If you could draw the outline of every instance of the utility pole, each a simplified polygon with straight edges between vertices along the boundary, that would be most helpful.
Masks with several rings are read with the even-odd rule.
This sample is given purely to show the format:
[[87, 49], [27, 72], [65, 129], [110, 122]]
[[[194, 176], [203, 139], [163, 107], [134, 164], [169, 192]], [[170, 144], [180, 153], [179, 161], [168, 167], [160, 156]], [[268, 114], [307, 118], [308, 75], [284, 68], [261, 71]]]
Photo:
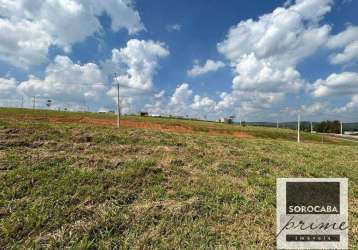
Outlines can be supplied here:
[[341, 120], [340, 125], [340, 133], [342, 137], [343, 134], [343, 123]]
[[24, 100], [22, 95], [21, 98], [21, 108], [23, 108]]
[[33, 96], [33, 101], [32, 99], [33, 103], [33, 108], [35, 111], [36, 103], [36, 96]]
[[[119, 129], [120, 125], [120, 109], [119, 94], [119, 83], [116, 84], [117, 88], [117, 126]], [[114, 73], [114, 79], [116, 82], [117, 78], [117, 73]]]
[[279, 128], [279, 121], [277, 119], [277, 128]]
[[311, 133], [313, 133], [313, 125], [312, 120], [310, 123]]
[[297, 137], [297, 142], [300, 143], [300, 124], [301, 116], [300, 118], [301, 114], [299, 109], [298, 113], [298, 117], [297, 132], [298, 132]]
[[117, 84], [117, 113], [118, 111], [117, 118], [117, 127], [121, 126], [120, 125], [120, 110], [119, 95], [119, 84]]

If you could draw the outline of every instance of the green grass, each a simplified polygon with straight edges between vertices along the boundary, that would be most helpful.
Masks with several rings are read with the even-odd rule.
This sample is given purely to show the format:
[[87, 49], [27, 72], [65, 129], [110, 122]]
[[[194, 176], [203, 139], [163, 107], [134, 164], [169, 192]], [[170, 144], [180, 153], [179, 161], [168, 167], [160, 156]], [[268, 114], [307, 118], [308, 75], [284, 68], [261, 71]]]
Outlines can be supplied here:
[[[248, 126], [244, 127], [237, 125], [225, 124], [213, 122], [170, 118], [166, 117], [152, 117], [130, 116], [127, 115], [120, 118], [124, 121], [129, 121], [133, 122], [157, 124], [172, 127], [177, 126], [188, 129], [197, 134], [200, 133], [204, 134], [208, 133], [228, 135], [234, 135], [241, 132], [251, 135], [257, 138], [279, 140], [283, 140], [296, 141], [297, 133], [295, 130], [287, 129], [279, 129], [266, 127]], [[67, 123], [75, 125], [84, 118], [93, 119], [98, 119], [112, 121], [115, 125], [116, 115], [112, 114], [102, 114], [83, 112], [70, 112], [46, 110], [35, 110], [11, 108], [0, 108], [0, 118], [10, 121], [27, 120], [31, 117], [35, 122], [35, 124], [44, 124], [49, 123], [50, 118], [57, 118], [64, 121]], [[322, 143], [322, 135], [301, 132], [301, 139], [303, 142], [318, 143]], [[325, 136], [323, 136], [323, 142], [327, 144], [348, 145], [353, 145], [356, 143], [348, 141], [341, 140]]]
[[[349, 177], [349, 195], [350, 249], [358, 249], [358, 144], [335, 140], [326, 140], [324, 144], [319, 143], [321, 138], [316, 135], [304, 134], [302, 144], [295, 143], [295, 131], [255, 127], [243, 127], [203, 122], [168, 119], [129, 117], [124, 119], [188, 126], [194, 129], [192, 133], [175, 133], [150, 130], [107, 127], [79, 124], [52, 124], [45, 121], [20, 121], [15, 117], [19, 114], [24, 115], [34, 111], [6, 109], [0, 112], [0, 248], [43, 248], [106, 249], [111, 248], [162, 249], [185, 248], [194, 249], [275, 249], [276, 224], [276, 177]], [[235, 138], [232, 134], [239, 131], [246, 132], [255, 137], [248, 139]], [[225, 131], [225, 134], [207, 134], [214, 129]], [[70, 117], [83, 116], [83, 113], [63, 113]], [[50, 116], [63, 115], [55, 112], [47, 112]], [[38, 116], [44, 115], [44, 111], [35, 111]]]

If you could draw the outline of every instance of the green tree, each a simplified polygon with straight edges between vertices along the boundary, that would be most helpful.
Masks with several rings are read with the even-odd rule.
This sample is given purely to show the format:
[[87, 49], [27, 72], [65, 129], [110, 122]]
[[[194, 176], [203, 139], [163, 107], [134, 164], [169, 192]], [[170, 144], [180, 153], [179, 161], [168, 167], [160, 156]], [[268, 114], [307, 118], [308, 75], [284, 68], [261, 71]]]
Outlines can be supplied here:
[[314, 127], [315, 131], [323, 133], [340, 133], [340, 121], [336, 120], [335, 121], [331, 121], [327, 120], [317, 124]]

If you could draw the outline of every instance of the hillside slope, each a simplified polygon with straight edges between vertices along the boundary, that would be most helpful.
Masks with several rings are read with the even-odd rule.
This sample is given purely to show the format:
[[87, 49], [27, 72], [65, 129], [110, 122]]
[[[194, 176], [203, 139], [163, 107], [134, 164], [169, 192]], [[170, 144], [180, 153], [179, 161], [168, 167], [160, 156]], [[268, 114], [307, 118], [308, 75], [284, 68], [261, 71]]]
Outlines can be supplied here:
[[[275, 247], [276, 177], [349, 177], [350, 241], [351, 250], [358, 245], [358, 166], [357, 145], [332, 139], [321, 144], [321, 138], [317, 135], [304, 134], [302, 144], [295, 143], [295, 131], [254, 127], [242, 127], [211, 123], [135, 117], [126, 117], [125, 121], [134, 124], [138, 123], [153, 124], [145, 126], [114, 128], [115, 117], [102, 117], [92, 114], [80, 114], [0, 109], [0, 248], [60, 248], [69, 247], [86, 249], [119, 247], [123, 248], [152, 249], [157, 248], [170, 249], [179, 247], [197, 249], [218, 248], [271, 249]], [[111, 122], [101, 124], [92, 122], [91, 119], [108, 120]]]

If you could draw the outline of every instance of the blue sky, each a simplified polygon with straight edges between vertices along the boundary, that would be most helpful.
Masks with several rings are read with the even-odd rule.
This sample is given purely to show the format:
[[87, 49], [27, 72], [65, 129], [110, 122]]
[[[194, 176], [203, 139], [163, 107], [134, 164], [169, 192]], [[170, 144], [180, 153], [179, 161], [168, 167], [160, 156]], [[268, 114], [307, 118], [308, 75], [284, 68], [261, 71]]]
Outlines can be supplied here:
[[249, 121], [281, 121], [294, 119], [299, 108], [305, 119], [315, 120], [328, 119], [341, 119], [345, 121], [355, 121], [358, 113], [358, 15], [358, 2], [346, 0], [248, 1], [228, 0], [165, 1], [159, 0], [112, 0], [104, 2], [97, 0], [36, 1], [22, 0], [18, 1], [0, 0], [0, 75], [0, 106], [19, 106], [21, 97], [25, 99], [25, 106], [30, 107], [32, 95], [38, 98], [38, 107], [44, 107], [46, 99], [53, 99], [53, 109], [66, 107], [75, 110], [115, 109], [115, 91], [112, 87], [113, 72], [119, 73], [115, 81], [121, 84], [121, 105], [123, 113], [131, 113], [146, 110], [154, 114], [167, 114], [216, 119], [230, 114]]

